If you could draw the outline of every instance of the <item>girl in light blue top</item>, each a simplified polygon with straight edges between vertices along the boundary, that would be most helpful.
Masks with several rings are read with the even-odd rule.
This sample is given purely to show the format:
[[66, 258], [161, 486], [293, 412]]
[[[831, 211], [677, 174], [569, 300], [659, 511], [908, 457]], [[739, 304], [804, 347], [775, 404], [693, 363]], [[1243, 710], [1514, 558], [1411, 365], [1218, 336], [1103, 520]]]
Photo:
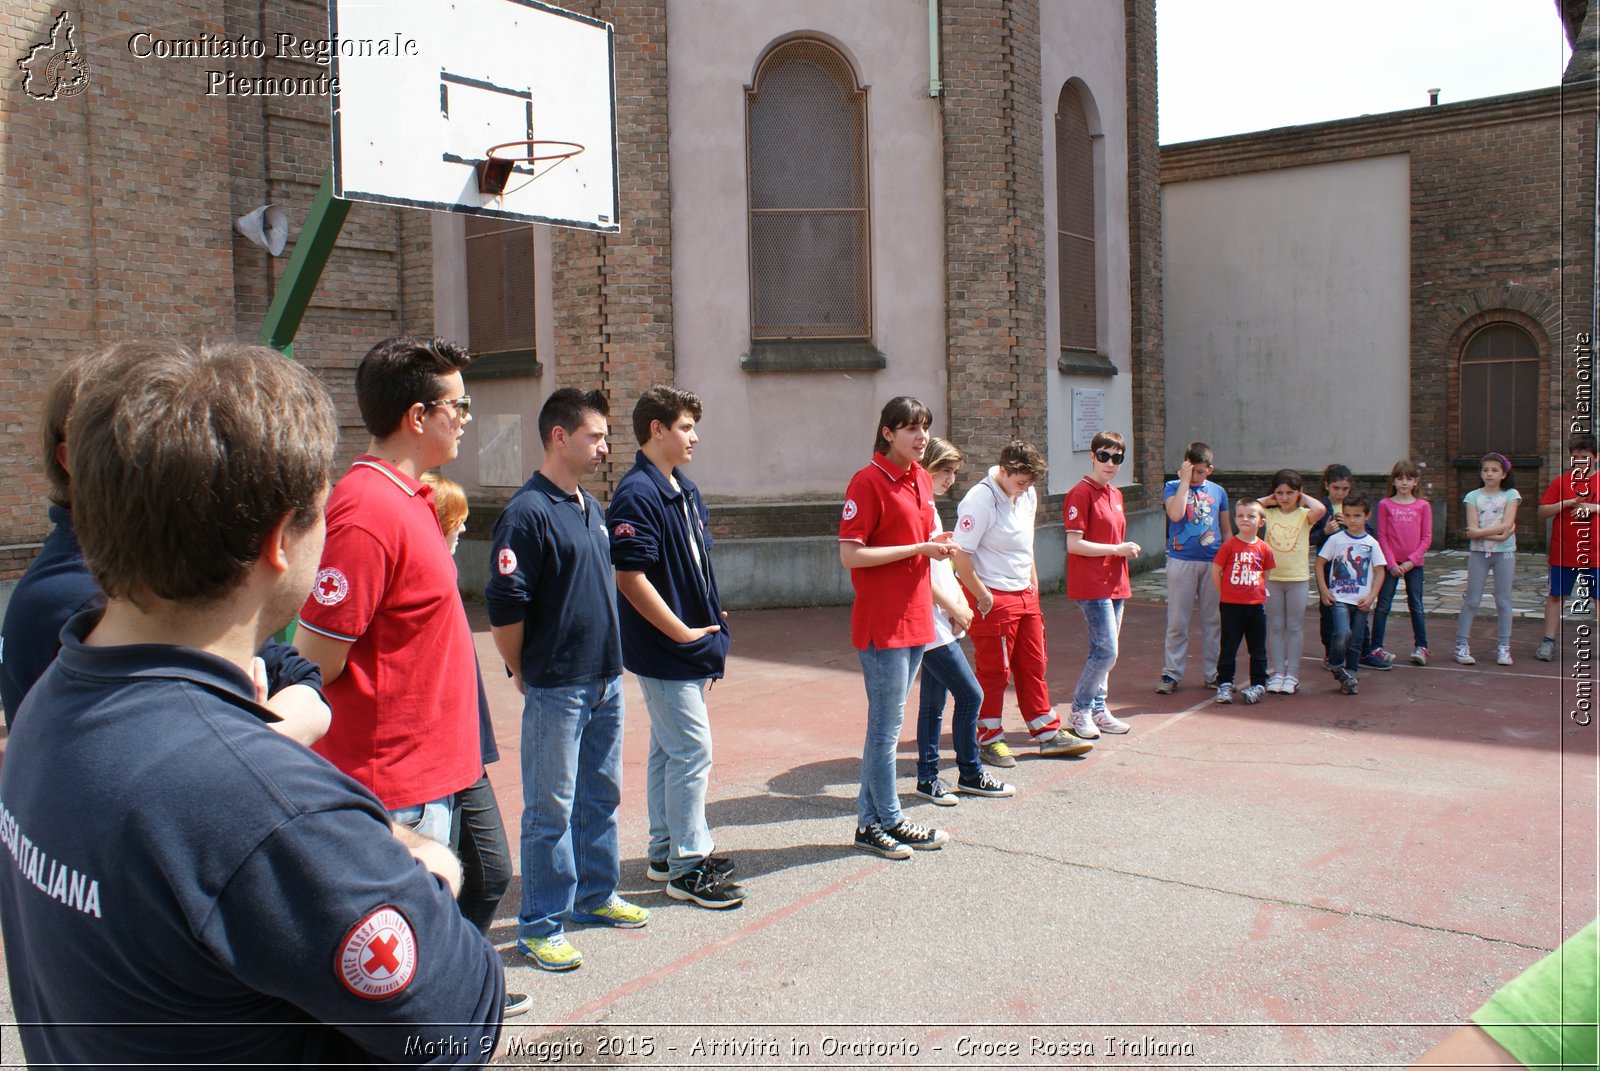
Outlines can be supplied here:
[[1520, 494], [1515, 488], [1511, 462], [1502, 454], [1491, 451], [1482, 458], [1480, 474], [1483, 485], [1464, 496], [1467, 513], [1466, 533], [1469, 539], [1468, 584], [1458, 620], [1454, 661], [1464, 665], [1475, 664], [1468, 640], [1472, 622], [1482, 598], [1487, 577], [1492, 570], [1494, 578], [1494, 594], [1498, 617], [1496, 664], [1511, 666], [1510, 640], [1512, 619], [1512, 592], [1515, 557], [1515, 526]]

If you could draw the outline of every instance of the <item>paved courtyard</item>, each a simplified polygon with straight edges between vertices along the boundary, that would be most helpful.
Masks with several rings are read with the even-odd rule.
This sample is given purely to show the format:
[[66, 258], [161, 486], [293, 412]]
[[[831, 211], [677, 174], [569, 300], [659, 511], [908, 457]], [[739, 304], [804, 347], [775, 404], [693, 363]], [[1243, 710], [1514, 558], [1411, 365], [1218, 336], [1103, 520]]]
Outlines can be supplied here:
[[[513, 988], [534, 994], [535, 1012], [510, 1024], [499, 1062], [510, 1065], [726, 1067], [1403, 1066], [1596, 912], [1596, 732], [1572, 721], [1576, 677], [1593, 680], [1592, 649], [1571, 644], [1558, 664], [1533, 661], [1537, 623], [1517, 622], [1514, 667], [1435, 665], [1362, 675], [1360, 696], [1342, 697], [1307, 652], [1301, 695], [1217, 708], [1193, 669], [1176, 695], [1156, 696], [1165, 606], [1146, 597], [1152, 576], [1129, 607], [1111, 704], [1134, 728], [1078, 761], [1033, 755], [1013, 709], [1007, 714], [1017, 796], [938, 809], [912, 796], [913, 727], [901, 742], [903, 800], [912, 819], [950, 829], [948, 848], [896, 863], [850, 848], [865, 701], [845, 607], [737, 613], [728, 677], [709, 693], [718, 746], [709, 810], [719, 849], [734, 856], [750, 897], [741, 909], [714, 913], [668, 900], [644, 876], [644, 706], [630, 677], [622, 816], [623, 894], [655, 911], [642, 931], [571, 930], [587, 962], [567, 975], [542, 974], [515, 953], [515, 885], [493, 930]], [[519, 801], [517, 699], [500, 676], [489, 682], [503, 758], [491, 771], [515, 843]], [[1077, 609], [1057, 595], [1046, 600], [1053, 696], [1063, 702], [1080, 668], [1085, 635]], [[497, 664], [480, 614], [477, 639], [485, 667]], [[14, 1030], [0, 1032], [5, 1063], [20, 1061]], [[1474, 637], [1486, 644], [1493, 624], [1481, 616]]]

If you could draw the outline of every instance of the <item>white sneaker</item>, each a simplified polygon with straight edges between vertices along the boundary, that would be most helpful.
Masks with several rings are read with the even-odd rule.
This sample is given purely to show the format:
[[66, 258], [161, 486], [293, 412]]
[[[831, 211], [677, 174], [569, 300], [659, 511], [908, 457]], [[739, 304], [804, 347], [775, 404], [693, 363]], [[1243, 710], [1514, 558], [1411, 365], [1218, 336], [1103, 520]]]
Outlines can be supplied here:
[[1231, 683], [1218, 683], [1217, 690], [1214, 699], [1215, 703], [1221, 705], [1228, 705], [1232, 703], [1233, 699], [1233, 687]]
[[1245, 704], [1252, 705], [1259, 703], [1264, 696], [1263, 686], [1259, 685], [1251, 685], [1244, 688], [1240, 694]]
[[1502, 645], [1497, 647], [1496, 664], [1502, 666], [1509, 666], [1514, 664], [1509, 646]]
[[1283, 681], [1284, 679], [1282, 675], [1275, 674], [1270, 676], [1266, 685], [1266, 692], [1270, 694], [1283, 694]]
[[1112, 734], [1124, 734], [1129, 732], [1130, 726], [1125, 722], [1110, 714], [1106, 709], [1095, 709], [1092, 713], [1092, 719], [1096, 727], [1102, 732]]
[[1299, 690], [1299, 683], [1297, 677], [1290, 675], [1285, 675], [1282, 680], [1281, 694], [1296, 694]]
[[1088, 711], [1073, 711], [1069, 716], [1067, 728], [1072, 735], [1082, 739], [1090, 740], [1097, 739], [1100, 733]]
[[1476, 659], [1471, 655], [1469, 645], [1462, 643], [1455, 644], [1454, 660], [1457, 664], [1466, 665], [1475, 665]]

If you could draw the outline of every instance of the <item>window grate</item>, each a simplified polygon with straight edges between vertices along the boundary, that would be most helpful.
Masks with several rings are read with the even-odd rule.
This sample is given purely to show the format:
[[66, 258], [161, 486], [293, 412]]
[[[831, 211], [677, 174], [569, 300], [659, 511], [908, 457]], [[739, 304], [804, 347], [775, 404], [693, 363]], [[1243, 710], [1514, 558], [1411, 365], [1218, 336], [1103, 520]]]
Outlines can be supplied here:
[[866, 96], [844, 56], [821, 42], [800, 39], [778, 47], [762, 62], [753, 87], [746, 93], [752, 338], [760, 340], [823, 338], [867, 339], [871, 334], [869, 207], [866, 161]]
[[1069, 83], [1061, 90], [1055, 122], [1057, 220], [1058, 290], [1061, 342], [1063, 348], [1094, 350], [1098, 348], [1096, 305], [1096, 268], [1093, 144], [1085, 111], [1078, 90]]
[[468, 215], [465, 220], [468, 312], [468, 348], [474, 356], [510, 353], [529, 355], [535, 352], [535, 294], [533, 225]]
[[1481, 455], [1492, 450], [1515, 456], [1532, 456], [1540, 453], [1538, 439], [1538, 348], [1532, 336], [1513, 324], [1499, 323], [1482, 328], [1470, 337], [1462, 352], [1460, 387], [1460, 446], [1463, 456]]

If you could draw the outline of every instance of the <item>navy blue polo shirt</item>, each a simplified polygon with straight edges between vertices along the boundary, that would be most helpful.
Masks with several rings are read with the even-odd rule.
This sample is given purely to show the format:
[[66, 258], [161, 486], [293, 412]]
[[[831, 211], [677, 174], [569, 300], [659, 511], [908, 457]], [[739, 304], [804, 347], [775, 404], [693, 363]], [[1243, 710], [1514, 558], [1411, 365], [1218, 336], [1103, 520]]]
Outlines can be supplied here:
[[307, 749], [267, 727], [247, 676], [235, 665], [199, 650], [161, 645], [85, 647], [100, 611], [89, 611], [68, 622], [60, 655], [28, 696], [0, 771], [0, 924], [17, 1018], [29, 1064], [282, 1065], [352, 1059], [417, 1064], [416, 1039], [467, 1038], [447, 1054], [448, 1063], [479, 1064], [496, 1041], [505, 993], [498, 953], [460, 913], [447, 888], [393, 838], [383, 806], [370, 792]]
[[85, 566], [69, 511], [53, 504], [48, 511], [53, 527], [37, 556], [12, 592], [0, 630], [0, 700], [9, 729], [25, 695], [55, 658], [60, 645], [59, 631], [69, 618], [99, 601], [101, 592]]
[[597, 500], [581, 490], [569, 495], [537, 471], [513, 498], [495, 522], [488, 583], [484, 594], [491, 625], [525, 624], [520, 670], [525, 686], [547, 688], [618, 676], [622, 669], [614, 579], [609, 556], [605, 519]]
[[676, 643], [657, 629], [624, 598], [617, 600], [624, 667], [637, 675], [666, 680], [693, 680], [723, 677], [729, 640], [711, 563], [707, 508], [695, 484], [676, 468], [672, 470], [678, 488], [639, 450], [634, 467], [620, 479], [606, 514], [612, 564], [617, 570], [642, 572], [672, 612], [692, 629], [717, 624], [722, 630], [687, 644]]
[[[0, 633], [0, 693], [8, 729], [12, 726], [23, 699], [55, 658], [61, 646], [61, 631], [69, 620], [83, 610], [101, 605], [102, 593], [89, 572], [76, 537], [70, 511], [52, 505], [49, 516], [56, 525], [38, 555], [13, 592]], [[322, 694], [321, 667], [305, 658], [293, 646], [270, 639], [258, 653], [265, 663], [270, 696], [293, 684], [304, 684]]]

